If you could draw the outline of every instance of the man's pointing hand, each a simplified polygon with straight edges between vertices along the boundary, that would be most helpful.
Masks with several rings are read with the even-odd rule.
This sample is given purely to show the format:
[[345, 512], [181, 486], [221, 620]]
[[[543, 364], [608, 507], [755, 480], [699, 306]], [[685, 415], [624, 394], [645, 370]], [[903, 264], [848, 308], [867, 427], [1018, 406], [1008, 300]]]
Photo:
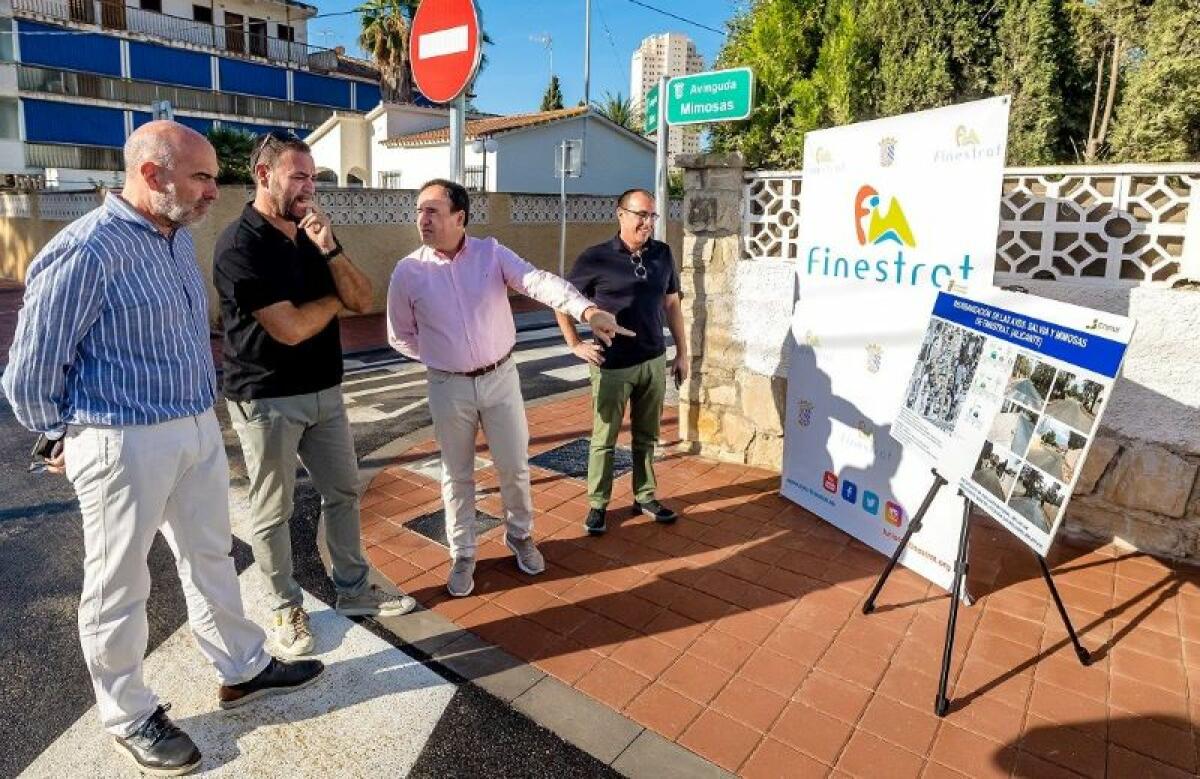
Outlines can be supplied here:
[[608, 312], [599, 309], [595, 307], [590, 307], [584, 313], [583, 319], [591, 328], [594, 335], [605, 345], [611, 345], [613, 338], [617, 335], [622, 335], [632, 337], [636, 335], [634, 332], [618, 325], [615, 316]]

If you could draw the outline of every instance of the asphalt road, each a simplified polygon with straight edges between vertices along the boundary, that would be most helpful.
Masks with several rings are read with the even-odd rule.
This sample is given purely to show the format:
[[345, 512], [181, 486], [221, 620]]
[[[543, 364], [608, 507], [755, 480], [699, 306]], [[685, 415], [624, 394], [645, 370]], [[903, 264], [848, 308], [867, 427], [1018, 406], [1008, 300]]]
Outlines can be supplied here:
[[[27, 472], [32, 436], [17, 425], [9, 407], [0, 399], [0, 492], [0, 596], [0, 657], [4, 657], [4, 673], [0, 675], [0, 777], [15, 776], [95, 704], [77, 640], [76, 612], [81, 580], [82, 540], [75, 496], [64, 478]], [[602, 776], [611, 774], [608, 768], [477, 688], [441, 672], [459, 687], [411, 773], [416, 776]], [[352, 361], [344, 388], [359, 458], [404, 435], [430, 424], [421, 368], [409, 362], [371, 368]], [[517, 354], [525, 397], [529, 400], [586, 385], [586, 372], [547, 325], [547, 313], [519, 316], [523, 331]], [[300, 480], [292, 526], [297, 579], [303, 588], [331, 605], [335, 597], [315, 549], [320, 500], [306, 480]], [[185, 606], [170, 552], [159, 536], [148, 558], [154, 583], [148, 606], [151, 652], [186, 622]], [[217, 407], [224, 426], [234, 480], [245, 478], [240, 455], [222, 403]], [[241, 571], [253, 562], [248, 545], [234, 539], [234, 554]], [[384, 633], [398, 649], [404, 647]]]

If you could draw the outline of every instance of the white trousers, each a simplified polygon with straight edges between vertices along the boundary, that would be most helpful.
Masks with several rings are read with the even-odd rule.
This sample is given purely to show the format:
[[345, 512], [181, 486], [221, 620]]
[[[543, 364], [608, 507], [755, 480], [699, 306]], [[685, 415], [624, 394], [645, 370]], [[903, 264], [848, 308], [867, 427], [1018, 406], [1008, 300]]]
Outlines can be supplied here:
[[142, 666], [148, 640], [146, 605], [151, 583], [147, 559], [155, 533], [160, 530], [174, 555], [186, 600], [190, 626], [200, 651], [215, 667], [221, 684], [236, 684], [254, 677], [269, 664], [262, 630], [245, 617], [231, 549], [231, 530], [228, 509], [229, 472], [219, 425], [211, 409], [203, 414], [154, 425], [121, 427], [71, 426], [65, 444], [67, 474], [78, 496], [82, 516], [85, 552], [83, 588], [78, 618], [82, 650], [92, 680], [102, 724], [113, 735], [124, 736], [134, 732], [155, 709], [159, 701], [143, 681]]
[[528, 459], [529, 433], [515, 360], [510, 359], [494, 371], [473, 378], [430, 369], [428, 373], [428, 397], [437, 441], [440, 447], [443, 471], [442, 490], [450, 557], [474, 557], [476, 552], [475, 440], [481, 424], [498, 475], [508, 534], [517, 539], [529, 538], [532, 528], [533, 516]]

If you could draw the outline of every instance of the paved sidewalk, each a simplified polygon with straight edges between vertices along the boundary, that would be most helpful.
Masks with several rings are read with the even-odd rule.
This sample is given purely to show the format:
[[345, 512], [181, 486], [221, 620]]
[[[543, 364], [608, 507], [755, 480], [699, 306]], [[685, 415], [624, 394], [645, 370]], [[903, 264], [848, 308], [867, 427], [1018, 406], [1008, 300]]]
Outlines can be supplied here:
[[[932, 714], [948, 604], [946, 595], [908, 570], [897, 569], [872, 616], [861, 615], [861, 603], [885, 561], [880, 555], [779, 496], [777, 474], [676, 453], [673, 415], [664, 430], [664, 453], [657, 466], [661, 497], [685, 516], [670, 528], [629, 516], [629, 478], [616, 484], [607, 536], [590, 539], [582, 530], [585, 483], [534, 467], [536, 537], [549, 563], [545, 575], [530, 578], [516, 571], [498, 528], [483, 534], [474, 595], [452, 600], [443, 590], [448, 564], [446, 549], [402, 524], [440, 507], [440, 493], [427, 462], [437, 451], [433, 441], [418, 442], [372, 481], [364, 499], [364, 538], [373, 563], [430, 609], [499, 648], [514, 668], [533, 668], [575, 691], [547, 707], [525, 704], [530, 715], [586, 749], [607, 726], [580, 727], [572, 706], [598, 701], [629, 724], [626, 744], [643, 728], [729, 771], [748, 776], [1195, 776], [1200, 693], [1200, 573], [1109, 546], [1087, 548], [1060, 543], [1051, 559], [1063, 598], [1096, 662], [1086, 669], [1078, 664], [1031, 554], [1001, 529], [982, 520], [972, 538], [971, 590], [979, 601], [960, 612], [950, 714], [941, 721]], [[533, 455], [590, 435], [590, 397], [579, 395], [529, 409]], [[494, 471], [481, 468], [481, 511], [502, 517]], [[519, 708], [531, 695], [532, 676], [511, 694]], [[611, 763], [624, 747], [619, 744], [601, 758]], [[438, 646], [415, 644], [436, 657]]]

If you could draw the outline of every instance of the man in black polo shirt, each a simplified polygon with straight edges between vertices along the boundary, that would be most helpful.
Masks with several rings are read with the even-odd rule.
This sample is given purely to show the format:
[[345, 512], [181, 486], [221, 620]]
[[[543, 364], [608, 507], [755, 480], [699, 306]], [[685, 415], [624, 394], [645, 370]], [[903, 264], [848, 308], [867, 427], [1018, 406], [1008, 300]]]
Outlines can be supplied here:
[[338, 314], [343, 307], [362, 314], [372, 305], [371, 282], [351, 263], [334, 236], [328, 218], [315, 207], [315, 165], [307, 144], [295, 137], [275, 132], [261, 138], [250, 161], [256, 184], [255, 198], [217, 240], [213, 276], [219, 295], [225, 337], [223, 383], [231, 420], [241, 443], [249, 479], [255, 559], [273, 591], [273, 635], [281, 650], [294, 655], [310, 653], [313, 639], [301, 589], [293, 577], [289, 521], [292, 513], [297, 457], [305, 467], [322, 499], [325, 533], [337, 595], [336, 610], [345, 616], [402, 614], [416, 605], [411, 597], [390, 595], [369, 582], [369, 567], [361, 547], [357, 460], [341, 393], [343, 371]]
[[609, 347], [581, 341], [570, 318], [557, 313], [558, 324], [574, 354], [590, 364], [594, 417], [588, 469], [588, 498], [590, 509], [584, 522], [590, 535], [605, 533], [607, 505], [611, 497], [614, 449], [627, 405], [631, 407], [634, 513], [642, 512], [662, 523], [674, 522], [678, 515], [657, 501], [653, 457], [659, 434], [666, 375], [664, 320], [673, 336], [677, 351], [671, 371], [677, 386], [688, 376], [689, 362], [679, 292], [679, 279], [669, 245], [651, 238], [658, 215], [652, 194], [637, 188], [623, 193], [617, 201], [618, 233], [613, 239], [586, 249], [577, 259], [567, 280], [602, 309], [616, 314], [618, 325], [634, 332], [636, 336], [616, 336]]

